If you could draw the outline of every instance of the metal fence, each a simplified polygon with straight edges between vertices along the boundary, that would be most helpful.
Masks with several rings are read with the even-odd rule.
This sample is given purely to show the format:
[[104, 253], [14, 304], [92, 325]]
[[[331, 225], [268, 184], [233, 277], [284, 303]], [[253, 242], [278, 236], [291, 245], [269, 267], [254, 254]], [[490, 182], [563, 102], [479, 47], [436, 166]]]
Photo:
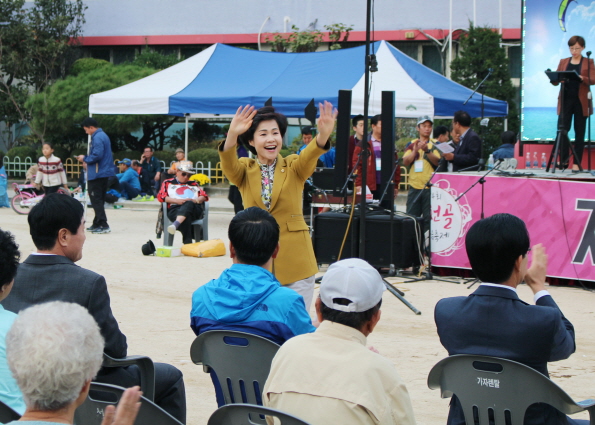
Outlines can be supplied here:
[[7, 173], [8, 177], [25, 177], [27, 171], [32, 165], [37, 163], [37, 161], [33, 162], [33, 161], [30, 157], [26, 157], [23, 161], [19, 156], [15, 156], [11, 161], [8, 156], [3, 156], [3, 164]]

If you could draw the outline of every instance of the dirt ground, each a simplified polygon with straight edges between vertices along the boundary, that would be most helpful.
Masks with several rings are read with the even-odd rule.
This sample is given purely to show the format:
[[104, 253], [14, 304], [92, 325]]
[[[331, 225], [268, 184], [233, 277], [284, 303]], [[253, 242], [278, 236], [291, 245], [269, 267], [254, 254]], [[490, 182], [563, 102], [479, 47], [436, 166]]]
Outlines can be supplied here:
[[[203, 259], [189, 257], [163, 258], [142, 255], [140, 246], [150, 239], [158, 246], [154, 231], [157, 213], [156, 209], [136, 210], [125, 208], [107, 210], [112, 233], [104, 235], [87, 234], [82, 260], [77, 264], [106, 276], [114, 314], [128, 339], [129, 353], [148, 355], [155, 361], [173, 364], [184, 372], [188, 406], [188, 424], [197, 425], [206, 424], [210, 415], [216, 408], [214, 392], [208, 375], [190, 361], [189, 348], [194, 338], [189, 319], [192, 293], [195, 289], [221, 273], [231, 262], [229, 256]], [[445, 424], [449, 399], [442, 400], [439, 393], [428, 389], [426, 379], [432, 366], [447, 355], [439, 341], [433, 319], [433, 310], [437, 301], [444, 297], [466, 295], [471, 292], [465, 285], [434, 281], [395, 284], [406, 293], [406, 298], [423, 313], [417, 316], [387, 290], [384, 295], [381, 321], [367, 341], [392, 361], [408, 387], [418, 424]], [[574, 288], [549, 287], [550, 292], [566, 316], [576, 327], [577, 351], [567, 360], [550, 364], [550, 371], [553, 379], [577, 401], [595, 397], [593, 382], [595, 371], [595, 334], [591, 328], [595, 315], [595, 294]], [[23, 259], [35, 249], [29, 235], [26, 216], [19, 216], [10, 209], [0, 209], [0, 227], [15, 234]], [[227, 226], [234, 212], [212, 211], [210, 215], [209, 235], [211, 239], [220, 238], [227, 244]], [[522, 300], [532, 303], [532, 294], [527, 285], [518, 288]], [[173, 245], [181, 245], [181, 236], [178, 232]], [[587, 413], [574, 416], [580, 419], [588, 419]], [[87, 219], [92, 220], [93, 210], [87, 212]], [[391, 278], [392, 283], [403, 279]]]

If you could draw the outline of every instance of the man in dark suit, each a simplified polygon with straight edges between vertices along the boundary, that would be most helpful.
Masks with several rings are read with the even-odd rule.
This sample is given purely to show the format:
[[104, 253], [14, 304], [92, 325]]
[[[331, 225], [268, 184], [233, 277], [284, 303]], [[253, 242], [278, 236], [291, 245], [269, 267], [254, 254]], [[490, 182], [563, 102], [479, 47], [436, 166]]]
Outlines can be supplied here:
[[[2, 303], [5, 309], [16, 313], [32, 305], [53, 301], [62, 301], [76, 303], [86, 308], [96, 321], [105, 341], [105, 353], [118, 359], [127, 356], [127, 344], [125, 335], [120, 331], [118, 324], [111, 311], [109, 295], [104, 277], [91, 271], [78, 266], [74, 263], [81, 259], [85, 235], [84, 211], [81, 203], [68, 195], [58, 194], [47, 195], [28, 214], [29, 230], [38, 252], [32, 254], [19, 266], [12, 293]], [[186, 414], [185, 389], [182, 374], [177, 368], [167, 364], [155, 363], [155, 402], [173, 416], [185, 424]], [[127, 387], [140, 385], [140, 372], [136, 366], [120, 368], [102, 368], [97, 376], [96, 381]]]
[[470, 128], [471, 122], [471, 116], [465, 111], [460, 110], [455, 112], [453, 120], [453, 132], [457, 133], [460, 137], [460, 142], [455, 147], [454, 152], [442, 155], [448, 163], [448, 171], [456, 171], [474, 166], [478, 164], [481, 157], [481, 146], [482, 142], [479, 136]]
[[[509, 359], [525, 364], [548, 377], [547, 362], [567, 359], [575, 350], [575, 338], [573, 326], [564, 316], [545, 287], [547, 256], [542, 245], [537, 243], [532, 249], [533, 256], [531, 267], [527, 269], [527, 254], [530, 249], [529, 235], [523, 220], [509, 214], [498, 214], [474, 223], [466, 237], [466, 250], [474, 273], [483, 282], [475, 292], [467, 297], [456, 297], [443, 299], [438, 302], [435, 309], [435, 320], [440, 340], [450, 355], [463, 354], [485, 355]], [[525, 415], [525, 425], [556, 425], [577, 423], [547, 404], [540, 403], [530, 406]], [[453, 395], [447, 425], [464, 425], [464, 415], [458, 399]], [[515, 288], [524, 280], [534, 292], [535, 305], [530, 305], [519, 299]]]

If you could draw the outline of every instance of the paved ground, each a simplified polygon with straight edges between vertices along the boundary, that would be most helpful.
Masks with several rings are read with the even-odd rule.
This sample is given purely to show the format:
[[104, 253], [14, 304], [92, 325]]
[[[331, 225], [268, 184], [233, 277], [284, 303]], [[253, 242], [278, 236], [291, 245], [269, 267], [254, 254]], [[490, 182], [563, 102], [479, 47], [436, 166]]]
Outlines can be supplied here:
[[[183, 371], [187, 388], [188, 412], [188, 423], [194, 425], [206, 424], [209, 416], [216, 408], [214, 392], [208, 375], [190, 361], [189, 348], [195, 336], [189, 326], [191, 295], [196, 288], [220, 274], [232, 262], [227, 256], [201, 259], [189, 257], [163, 258], [141, 255], [141, 247], [149, 238], [159, 245], [154, 233], [157, 209], [148, 205], [131, 205], [127, 203], [123, 209], [108, 209], [107, 213], [112, 233], [104, 235], [87, 234], [81, 266], [103, 274], [107, 279], [114, 314], [128, 338], [130, 354], [147, 354], [157, 361], [171, 363]], [[384, 295], [381, 321], [367, 341], [393, 362], [409, 389], [418, 424], [445, 424], [449, 400], [441, 400], [438, 392], [429, 390], [426, 383], [427, 376], [432, 366], [446, 355], [438, 339], [433, 319], [433, 309], [439, 299], [450, 296], [466, 295], [471, 293], [464, 285], [437, 281], [402, 283], [404, 279], [390, 278], [406, 295], [408, 300], [421, 311], [422, 315], [415, 315], [387, 290]], [[551, 292], [561, 308], [576, 328], [577, 351], [570, 359], [554, 363], [550, 368], [552, 378], [576, 400], [595, 398], [593, 383], [595, 375], [595, 334], [592, 329], [595, 318], [595, 294], [578, 289], [551, 287]], [[17, 215], [10, 209], [2, 208], [0, 212], [0, 228], [14, 232], [24, 258], [35, 249], [29, 235], [26, 216]], [[212, 238], [220, 238], [227, 244], [227, 226], [234, 213], [226, 198], [213, 194], [209, 233]], [[526, 301], [533, 303], [529, 287], [523, 286], [519, 288], [519, 296]], [[174, 245], [180, 245], [181, 237], [177, 234]], [[92, 209], [87, 216], [87, 221], [93, 218]], [[576, 417], [586, 419], [586, 413]]]

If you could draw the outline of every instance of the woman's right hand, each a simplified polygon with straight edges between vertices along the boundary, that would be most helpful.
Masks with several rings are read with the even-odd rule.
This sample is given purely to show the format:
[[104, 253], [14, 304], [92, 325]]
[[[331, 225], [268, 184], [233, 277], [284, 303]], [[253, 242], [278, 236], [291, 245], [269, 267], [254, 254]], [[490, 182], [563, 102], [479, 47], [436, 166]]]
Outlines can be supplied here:
[[252, 121], [257, 112], [253, 106], [247, 105], [243, 107], [240, 106], [230, 124], [228, 132], [228, 137], [232, 136], [236, 137], [242, 134], [248, 130], [252, 124]]

